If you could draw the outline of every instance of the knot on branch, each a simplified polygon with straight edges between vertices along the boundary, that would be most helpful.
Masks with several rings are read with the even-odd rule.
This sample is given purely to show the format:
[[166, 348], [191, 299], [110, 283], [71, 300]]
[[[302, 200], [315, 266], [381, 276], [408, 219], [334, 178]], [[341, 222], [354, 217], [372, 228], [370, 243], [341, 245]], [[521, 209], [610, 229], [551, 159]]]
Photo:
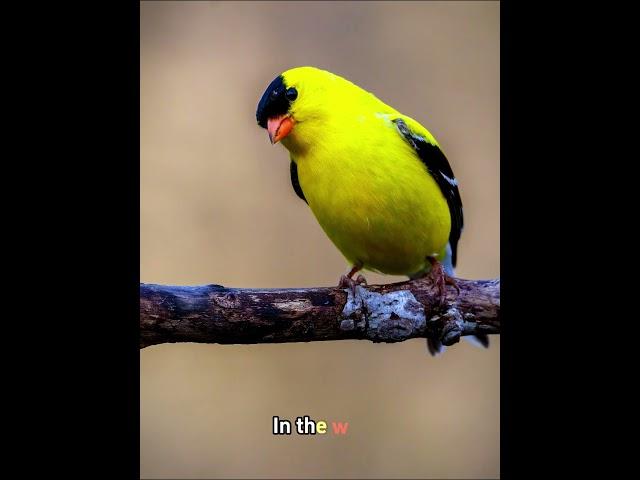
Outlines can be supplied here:
[[455, 306], [451, 306], [441, 315], [435, 315], [429, 319], [427, 330], [428, 336], [435, 339], [439, 339], [444, 346], [449, 346], [459, 342], [465, 327], [465, 323], [459, 310]]

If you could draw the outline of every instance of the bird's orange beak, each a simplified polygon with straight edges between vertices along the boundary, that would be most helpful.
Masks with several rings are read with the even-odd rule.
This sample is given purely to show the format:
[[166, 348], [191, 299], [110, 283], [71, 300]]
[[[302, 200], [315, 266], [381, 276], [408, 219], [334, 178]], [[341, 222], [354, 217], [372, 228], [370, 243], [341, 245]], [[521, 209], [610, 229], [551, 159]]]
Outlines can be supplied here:
[[267, 124], [267, 128], [269, 135], [270, 140], [272, 144], [276, 144], [292, 132], [294, 125], [294, 121], [292, 117], [288, 115], [280, 115], [282, 116], [273, 117], [269, 118]]

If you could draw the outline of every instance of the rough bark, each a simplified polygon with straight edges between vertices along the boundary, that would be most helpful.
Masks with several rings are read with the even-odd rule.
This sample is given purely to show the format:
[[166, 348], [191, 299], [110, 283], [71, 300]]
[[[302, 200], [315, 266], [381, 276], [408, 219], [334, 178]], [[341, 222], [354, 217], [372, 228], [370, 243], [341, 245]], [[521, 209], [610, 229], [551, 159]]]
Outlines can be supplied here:
[[464, 335], [500, 333], [500, 280], [470, 280], [456, 279], [460, 293], [448, 285], [444, 305], [439, 302], [433, 286], [428, 280], [417, 280], [385, 285], [357, 286], [355, 297], [349, 289], [327, 288], [280, 289], [243, 289], [227, 288], [217, 285], [195, 286], [171, 286], [148, 284], [140, 284], [140, 348], [161, 343], [190, 342], [228, 344], [274, 343], [358, 339], [380, 342], [397, 342], [419, 337], [439, 339], [445, 345], [455, 344]]

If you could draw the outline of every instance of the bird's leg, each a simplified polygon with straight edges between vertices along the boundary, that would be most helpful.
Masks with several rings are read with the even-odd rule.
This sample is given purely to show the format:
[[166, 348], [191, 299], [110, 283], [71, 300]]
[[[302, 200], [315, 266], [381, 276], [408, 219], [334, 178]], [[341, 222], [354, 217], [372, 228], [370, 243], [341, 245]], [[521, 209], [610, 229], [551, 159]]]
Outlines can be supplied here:
[[362, 275], [358, 275], [358, 276], [355, 280], [352, 278], [355, 273], [362, 269], [362, 264], [356, 263], [351, 269], [347, 275], [343, 274], [340, 278], [338, 288], [349, 288], [355, 298], [356, 288], [357, 285], [367, 285], [366, 279]]
[[446, 299], [446, 294], [445, 285], [452, 285], [456, 290], [458, 295], [460, 293], [460, 289], [454, 278], [446, 274], [441, 263], [433, 257], [429, 256], [427, 259], [432, 267], [430, 272], [428, 275], [438, 290], [439, 302], [442, 307], [445, 303]]

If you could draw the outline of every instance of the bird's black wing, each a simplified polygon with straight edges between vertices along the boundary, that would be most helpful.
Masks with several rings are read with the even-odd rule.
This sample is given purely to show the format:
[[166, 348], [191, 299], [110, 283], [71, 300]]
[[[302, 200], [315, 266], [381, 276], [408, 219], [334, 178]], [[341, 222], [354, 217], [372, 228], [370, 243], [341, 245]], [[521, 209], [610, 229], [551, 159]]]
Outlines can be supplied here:
[[308, 203], [305, 197], [302, 189], [300, 185], [298, 177], [297, 166], [295, 162], [291, 159], [290, 166], [290, 170], [291, 182], [294, 190], [298, 197], [305, 201], [308, 205]]
[[451, 229], [449, 241], [452, 249], [452, 264], [455, 268], [457, 259], [457, 246], [463, 227], [463, 210], [462, 203], [456, 180], [448, 161], [443, 153], [438, 146], [432, 144], [423, 137], [412, 132], [404, 121], [398, 118], [393, 120], [402, 136], [413, 148], [417, 153], [420, 159], [439, 186], [448, 204], [451, 217]]

